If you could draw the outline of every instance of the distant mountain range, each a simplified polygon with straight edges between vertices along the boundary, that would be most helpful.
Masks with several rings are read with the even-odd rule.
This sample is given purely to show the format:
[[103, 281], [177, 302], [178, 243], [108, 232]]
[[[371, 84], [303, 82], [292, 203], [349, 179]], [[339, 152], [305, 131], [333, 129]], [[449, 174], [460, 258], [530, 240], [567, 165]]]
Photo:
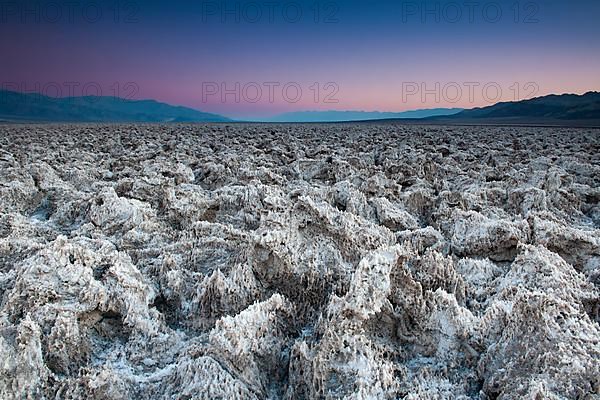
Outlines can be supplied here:
[[169, 105], [152, 100], [135, 101], [112, 97], [79, 97], [55, 98], [33, 93], [29, 94], [9, 91], [0, 91], [0, 121], [9, 122], [223, 122], [230, 121], [228, 118], [214, 114], [206, 113], [189, 108]]
[[571, 94], [555, 95], [550, 95], [517, 102], [502, 102], [491, 106], [466, 110], [451, 116], [427, 118], [428, 121], [463, 123], [523, 124], [564, 125], [600, 126], [600, 92], [589, 92], [582, 95]]
[[[600, 92], [589, 92], [583, 95], [570, 94], [545, 96], [523, 101], [500, 103], [487, 107], [466, 110], [455, 108], [441, 108], [400, 112], [333, 111], [305, 111], [282, 114], [259, 122], [342, 122], [361, 121], [368, 122], [373, 120], [404, 123], [429, 124], [549, 125], [572, 126], [600, 126]], [[169, 105], [152, 100], [134, 101], [111, 97], [87, 97], [53, 98], [35, 94], [27, 94], [8, 91], [0, 91], [0, 122], [235, 122], [223, 116], [204, 112], [189, 108]]]
[[488, 107], [466, 110], [454, 116], [457, 118], [502, 118], [527, 117], [561, 119], [594, 119], [600, 117], [600, 92], [589, 92], [583, 95], [570, 94], [558, 95], [550, 95], [517, 102], [509, 102], [499, 103]]
[[382, 112], [376, 111], [372, 112], [364, 111], [338, 111], [334, 110], [324, 111], [304, 111], [284, 113], [270, 118], [259, 120], [263, 122], [345, 122], [390, 119], [406, 119], [423, 118], [437, 116], [446, 116], [456, 114], [464, 110], [461, 108], [438, 108], [434, 109], [429, 109], [400, 112]]

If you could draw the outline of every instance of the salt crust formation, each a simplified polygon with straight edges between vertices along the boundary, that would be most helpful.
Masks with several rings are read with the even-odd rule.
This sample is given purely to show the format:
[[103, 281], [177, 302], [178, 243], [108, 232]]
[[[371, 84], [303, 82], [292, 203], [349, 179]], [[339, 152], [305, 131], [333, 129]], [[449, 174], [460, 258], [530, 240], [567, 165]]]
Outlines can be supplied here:
[[600, 399], [600, 131], [539, 128], [444, 127], [377, 125], [233, 125], [94, 126], [1, 126], [0, 131], [0, 399], [532, 399]]

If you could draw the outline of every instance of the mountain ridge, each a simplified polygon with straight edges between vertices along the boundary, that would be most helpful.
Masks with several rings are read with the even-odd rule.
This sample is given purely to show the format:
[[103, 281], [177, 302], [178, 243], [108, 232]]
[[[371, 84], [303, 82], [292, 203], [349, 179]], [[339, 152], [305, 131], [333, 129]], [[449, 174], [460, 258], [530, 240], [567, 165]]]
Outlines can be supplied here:
[[458, 113], [465, 109], [460, 108], [436, 108], [432, 109], [425, 109], [411, 110], [399, 112], [349, 110], [315, 110], [297, 111], [284, 113], [268, 118], [256, 119], [257, 122], [297, 122], [301, 123], [308, 122], [347, 122], [373, 120], [380, 120], [398, 118], [406, 119], [413, 118], [422, 118], [434, 116], [446, 116]]
[[484, 119], [521, 118], [557, 120], [575, 120], [600, 119], [600, 92], [590, 91], [581, 95], [568, 93], [569, 94], [553, 94], [520, 101], [502, 102], [489, 106], [470, 109], [461, 112], [447, 117], [449, 119]]
[[448, 108], [423, 109], [400, 112], [358, 111], [302, 111], [286, 113], [270, 118], [245, 121], [234, 120], [218, 114], [208, 113], [182, 106], [176, 106], [150, 99], [140, 100], [130, 100], [108, 96], [100, 97], [90, 96], [59, 98], [54, 98], [35, 93], [23, 93], [4, 90], [0, 90], [0, 123], [29, 122], [144, 122], [152, 123], [185, 122], [262, 122], [266, 123], [373, 122], [400, 122], [405, 123], [522, 125], [591, 126], [600, 126], [600, 92], [592, 91], [582, 94], [552, 94], [519, 101], [502, 102], [489, 106], [470, 109]]
[[102, 96], [90, 96], [55, 98], [36, 93], [24, 93], [4, 90], [0, 90], [0, 121], [9, 122], [230, 122], [229, 118], [216, 114], [208, 113], [181, 106], [176, 106], [150, 99], [142, 100], [130, 100], [116, 97]]

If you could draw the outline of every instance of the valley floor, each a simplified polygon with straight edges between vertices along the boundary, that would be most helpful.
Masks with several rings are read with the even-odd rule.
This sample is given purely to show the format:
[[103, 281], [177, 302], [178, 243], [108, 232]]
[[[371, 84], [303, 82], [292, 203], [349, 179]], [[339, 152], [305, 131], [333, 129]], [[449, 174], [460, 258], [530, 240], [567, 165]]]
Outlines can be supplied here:
[[600, 394], [600, 130], [536, 128], [416, 126], [386, 124], [286, 125], [0, 125], [0, 398], [179, 399], [596, 399]]

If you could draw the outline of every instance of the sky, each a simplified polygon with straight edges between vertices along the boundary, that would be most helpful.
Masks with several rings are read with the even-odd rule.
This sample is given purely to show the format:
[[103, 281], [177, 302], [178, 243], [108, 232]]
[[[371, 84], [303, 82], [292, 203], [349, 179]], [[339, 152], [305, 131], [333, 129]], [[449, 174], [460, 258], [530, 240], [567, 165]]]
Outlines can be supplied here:
[[354, 1], [203, 1], [199, 0], [143, 1], [35, 1], [0, 1], [0, 78], [3, 89], [42, 93], [50, 96], [111, 95], [133, 99], [152, 99], [236, 118], [261, 118], [292, 111], [325, 110], [401, 111], [445, 107], [472, 108], [555, 93], [583, 93], [600, 88], [600, 0], [476, 1]]

